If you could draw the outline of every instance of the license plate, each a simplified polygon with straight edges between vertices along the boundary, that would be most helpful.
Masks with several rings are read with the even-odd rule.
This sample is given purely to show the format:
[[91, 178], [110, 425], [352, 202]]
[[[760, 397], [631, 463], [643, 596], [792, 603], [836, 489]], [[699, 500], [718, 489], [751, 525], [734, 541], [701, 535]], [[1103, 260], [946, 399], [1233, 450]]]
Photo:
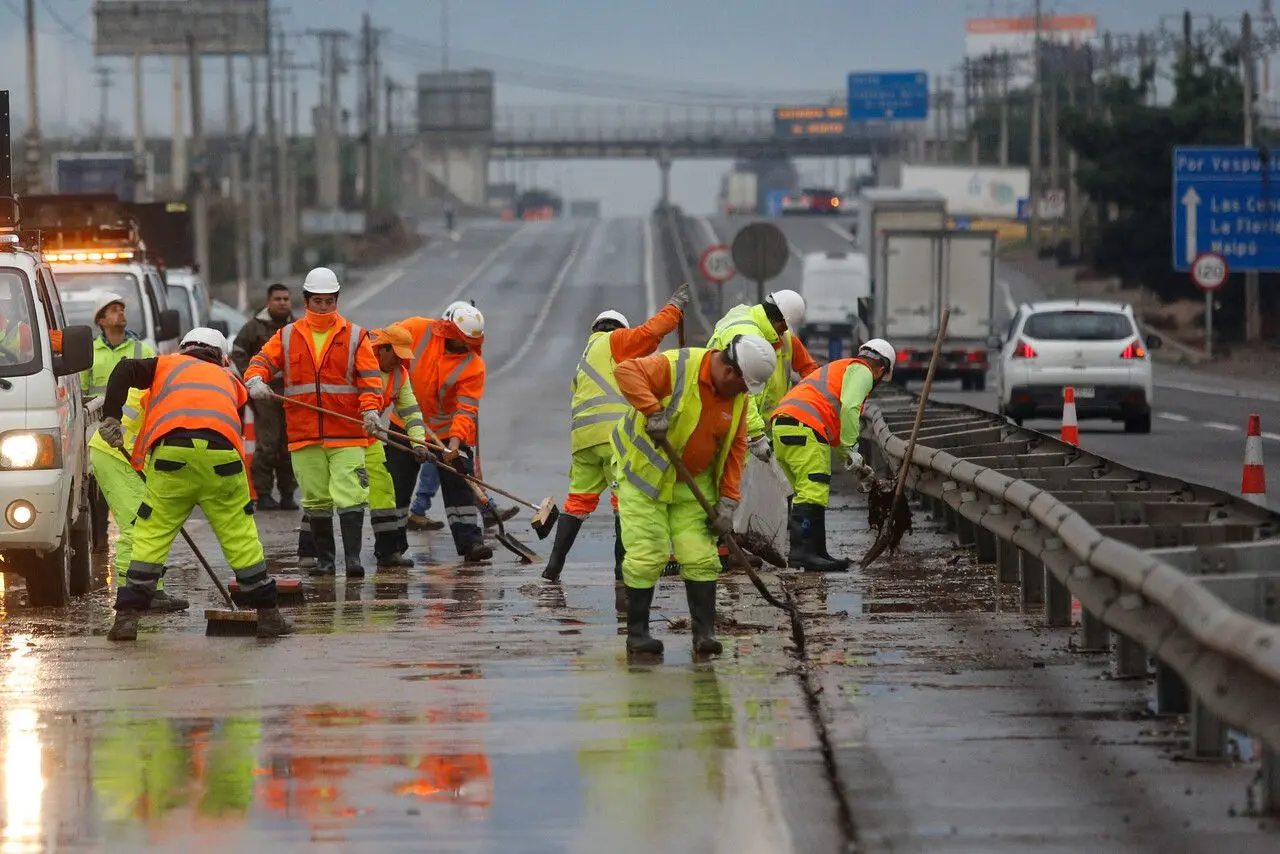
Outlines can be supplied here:
[[1095, 397], [1095, 387], [1075, 387], [1075, 396], [1084, 399], [1091, 399]]

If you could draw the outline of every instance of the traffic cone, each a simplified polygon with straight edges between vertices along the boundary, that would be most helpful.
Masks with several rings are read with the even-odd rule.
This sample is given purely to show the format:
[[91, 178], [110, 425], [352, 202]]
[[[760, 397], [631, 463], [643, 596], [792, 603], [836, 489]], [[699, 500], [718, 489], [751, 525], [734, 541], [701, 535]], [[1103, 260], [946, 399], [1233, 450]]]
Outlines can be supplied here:
[[1244, 499], [1260, 506], [1266, 506], [1266, 488], [1259, 414], [1251, 414], [1248, 419], [1241, 492]]
[[1061, 432], [1061, 440], [1075, 446], [1079, 446], [1079, 436], [1076, 412], [1074, 387], [1064, 387], [1064, 393], [1063, 414]]

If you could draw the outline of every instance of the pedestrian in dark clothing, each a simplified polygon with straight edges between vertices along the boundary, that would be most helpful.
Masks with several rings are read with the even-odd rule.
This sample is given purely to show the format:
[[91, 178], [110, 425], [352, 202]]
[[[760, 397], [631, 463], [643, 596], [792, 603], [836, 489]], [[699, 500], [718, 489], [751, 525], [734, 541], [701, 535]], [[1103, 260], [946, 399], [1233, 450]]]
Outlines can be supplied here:
[[[279, 400], [255, 400], [250, 403], [253, 409], [256, 434], [256, 447], [252, 458], [250, 475], [258, 498], [256, 507], [260, 510], [298, 510], [294, 495], [297, 486], [288, 449], [283, 406]], [[230, 358], [243, 376], [250, 360], [277, 331], [295, 321], [292, 310], [292, 299], [289, 289], [283, 284], [275, 283], [268, 288], [266, 305], [257, 315], [245, 323], [236, 336]], [[270, 386], [278, 395], [283, 393], [283, 377], [272, 380]], [[279, 486], [279, 502], [273, 496], [273, 486]]]

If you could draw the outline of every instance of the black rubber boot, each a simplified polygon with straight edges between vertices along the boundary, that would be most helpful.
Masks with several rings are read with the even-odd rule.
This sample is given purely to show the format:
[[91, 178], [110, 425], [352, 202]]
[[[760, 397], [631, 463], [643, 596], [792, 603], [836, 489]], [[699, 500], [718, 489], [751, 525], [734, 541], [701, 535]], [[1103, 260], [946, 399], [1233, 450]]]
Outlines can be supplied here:
[[851, 559], [834, 557], [827, 550], [827, 540], [825, 523], [826, 519], [826, 508], [821, 508], [815, 517], [815, 522], [812, 532], [812, 548], [819, 555], [827, 560], [839, 565], [839, 571], [847, 571], [852, 563]]
[[792, 517], [799, 530], [797, 539], [793, 539], [793, 543], [788, 562], [808, 572], [840, 572], [847, 571], [847, 567], [832, 559], [824, 557], [820, 552], [821, 546], [817, 538], [822, 532], [822, 520], [826, 511], [819, 505], [796, 503], [792, 509]]
[[314, 515], [309, 516], [312, 550], [314, 551], [316, 564], [309, 571], [310, 576], [331, 576], [335, 574], [336, 547], [333, 515], [329, 513], [324, 515]]
[[542, 574], [543, 579], [550, 582], [557, 582], [563, 570], [565, 560], [584, 522], [582, 518], [568, 514], [562, 513], [557, 522], [552, 549], [545, 569]]
[[365, 576], [365, 570], [361, 563], [361, 557], [364, 515], [364, 510], [351, 510], [339, 514], [343, 545], [345, 570], [347, 577], [361, 577]]
[[279, 502], [279, 509], [290, 511], [298, 510], [299, 506], [294, 497], [293, 490], [286, 491], [282, 490]]
[[716, 581], [694, 581], [685, 579], [685, 585], [692, 627], [693, 645], [695, 653], [706, 655], [717, 655], [722, 653], [723, 647], [715, 636], [716, 598]]
[[374, 533], [374, 551], [377, 566], [390, 568], [399, 567], [412, 567], [414, 562], [403, 554], [406, 549], [401, 549], [397, 531], [380, 531]]
[[622, 568], [626, 550], [623, 544], [621, 522], [620, 515], [615, 513], [615, 533], [614, 556], [615, 560], [614, 575], [616, 582], [622, 582]]
[[661, 641], [651, 636], [649, 631], [650, 609], [655, 590], [651, 588], [644, 589], [627, 587], [627, 631], [626, 648], [628, 652], [655, 655], [662, 654], [664, 647]]
[[317, 565], [316, 551], [311, 528], [310, 515], [304, 510], [298, 532], [297, 552], [299, 568], [311, 568]]

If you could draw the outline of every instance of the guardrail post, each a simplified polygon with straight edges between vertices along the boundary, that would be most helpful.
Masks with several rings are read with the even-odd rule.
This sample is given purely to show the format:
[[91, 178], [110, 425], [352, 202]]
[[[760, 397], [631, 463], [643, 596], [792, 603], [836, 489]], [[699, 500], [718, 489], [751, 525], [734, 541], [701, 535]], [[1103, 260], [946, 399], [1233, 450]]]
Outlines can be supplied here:
[[[1045, 613], [1046, 625], [1053, 627], [1071, 627], [1071, 594], [1067, 588], [1048, 568], [1042, 559], [1045, 599]], [[1046, 551], [1060, 551], [1064, 546], [1060, 539], [1054, 538], [1047, 541], [1045, 545]]]
[[1221, 721], [1205, 709], [1202, 703], [1193, 698], [1191, 704], [1190, 727], [1192, 753], [1197, 758], [1220, 758], [1224, 757], [1227, 738], [1227, 728]]
[[1082, 613], [1081, 628], [1081, 644], [1076, 648], [1079, 652], [1102, 653], [1110, 651], [1110, 630], [1103, 621], [1085, 609]]
[[1120, 634], [1116, 634], [1115, 651], [1112, 676], [1116, 679], [1128, 679], [1145, 678], [1148, 674], [1148, 653], [1143, 646]]
[[[998, 539], [996, 535], [978, 523], [975, 527], [975, 538], [978, 563], [993, 564], [998, 562]], [[1004, 514], [1005, 508], [1000, 505], [993, 505], [987, 509], [987, 515], [999, 516]]]
[[1264, 747], [1262, 754], [1262, 766], [1260, 772], [1260, 796], [1259, 808], [1264, 814], [1273, 816], [1280, 813], [1280, 753], [1268, 747]]
[[999, 581], [1003, 583], [1020, 583], [1020, 549], [1011, 542], [1000, 540], [996, 544], [996, 559]]
[[1021, 599], [1023, 606], [1033, 606], [1045, 604], [1045, 592], [1044, 588], [1045, 572], [1043, 561], [1029, 554], [1025, 551], [1020, 551], [1020, 565]]
[[[960, 545], [965, 546], [975, 545], [976, 540], [975, 523], [968, 519], [958, 508], [953, 511], [955, 515], [955, 528], [958, 539]], [[977, 494], [972, 491], [962, 491], [960, 497], [961, 505], [977, 501]]]
[[1156, 669], [1156, 713], [1160, 715], [1183, 715], [1189, 713], [1191, 706], [1191, 696], [1186, 682], [1171, 668], [1157, 660]]
[[960, 486], [954, 481], [947, 481], [943, 484], [942, 509], [942, 521], [945, 532], [957, 532], [957, 528], [958, 512], [953, 508], [948, 500], [947, 493], [957, 491]]

